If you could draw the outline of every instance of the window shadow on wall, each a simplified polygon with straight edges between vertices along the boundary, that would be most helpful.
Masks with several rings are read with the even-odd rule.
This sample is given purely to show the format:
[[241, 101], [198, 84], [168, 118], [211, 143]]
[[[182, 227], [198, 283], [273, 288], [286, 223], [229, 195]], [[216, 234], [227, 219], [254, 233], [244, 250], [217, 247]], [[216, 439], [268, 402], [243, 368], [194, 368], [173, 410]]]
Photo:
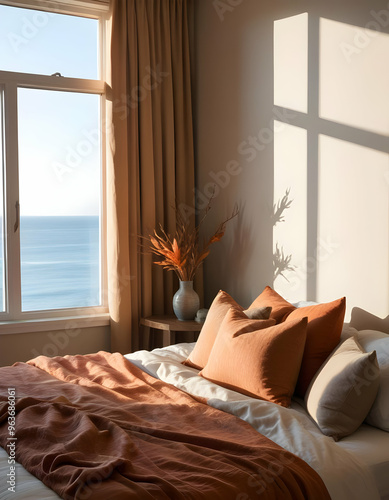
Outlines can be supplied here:
[[328, 18], [313, 11], [274, 21], [274, 104], [280, 111], [279, 116], [291, 117], [287, 123], [278, 120], [275, 126], [274, 157], [274, 200], [279, 199], [282, 192], [289, 187], [294, 200], [289, 219], [273, 229], [273, 252], [282, 245], [292, 256], [289, 270], [275, 279], [274, 286], [290, 300], [310, 300], [325, 302], [346, 295], [348, 304], [348, 319], [352, 308], [358, 305], [378, 316], [387, 314], [389, 299], [389, 91], [389, 35], [385, 32], [389, 23], [389, 11], [386, 16], [370, 11], [370, 18], [357, 25], [354, 17], [353, 24]]

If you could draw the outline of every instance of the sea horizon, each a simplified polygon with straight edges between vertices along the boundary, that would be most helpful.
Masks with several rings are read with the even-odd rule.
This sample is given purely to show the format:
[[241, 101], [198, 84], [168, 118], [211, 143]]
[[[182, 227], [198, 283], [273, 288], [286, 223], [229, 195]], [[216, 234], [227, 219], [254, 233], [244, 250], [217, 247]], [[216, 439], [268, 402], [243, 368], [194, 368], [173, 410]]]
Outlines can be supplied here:
[[[48, 310], [53, 309], [96, 306], [100, 304], [100, 232], [98, 215], [20, 215], [21, 272], [22, 311]], [[0, 293], [2, 298], [3, 290], [3, 279], [1, 279]], [[4, 268], [1, 264], [1, 275]]]

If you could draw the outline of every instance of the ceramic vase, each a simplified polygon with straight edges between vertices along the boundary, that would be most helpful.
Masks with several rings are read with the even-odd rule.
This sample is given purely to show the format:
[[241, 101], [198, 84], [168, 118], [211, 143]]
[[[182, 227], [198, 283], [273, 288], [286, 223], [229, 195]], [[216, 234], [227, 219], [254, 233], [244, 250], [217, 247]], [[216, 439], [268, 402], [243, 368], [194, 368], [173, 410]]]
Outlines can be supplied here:
[[173, 298], [173, 309], [175, 314], [178, 319], [182, 321], [189, 320], [193, 320], [199, 308], [200, 302], [198, 294], [194, 291], [193, 286], [193, 281], [183, 281], [179, 280], [179, 289], [175, 294]]

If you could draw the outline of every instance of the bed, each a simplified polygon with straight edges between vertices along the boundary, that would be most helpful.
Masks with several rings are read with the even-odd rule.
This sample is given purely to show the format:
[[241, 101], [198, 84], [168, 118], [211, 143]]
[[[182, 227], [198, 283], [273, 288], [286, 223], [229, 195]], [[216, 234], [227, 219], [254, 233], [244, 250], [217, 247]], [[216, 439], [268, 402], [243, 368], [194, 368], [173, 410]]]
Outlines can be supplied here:
[[[125, 372], [146, 382], [158, 395], [153, 408], [148, 404], [146, 413], [155, 413], [142, 444], [145, 453], [139, 468], [146, 467], [146, 477], [137, 471], [136, 481], [140, 488], [123, 495], [123, 479], [104, 490], [106, 479], [113, 478], [115, 468], [125, 467], [116, 451], [126, 437], [115, 436], [115, 450], [111, 453], [118, 461], [112, 465], [102, 464], [103, 468], [78, 490], [64, 488], [61, 498], [217, 498], [243, 500], [255, 498], [330, 498], [334, 500], [355, 499], [389, 499], [389, 433], [364, 423], [353, 433], [337, 441], [323, 433], [307, 410], [304, 400], [293, 398], [289, 407], [253, 397], [215, 383], [199, 375], [199, 370], [184, 363], [193, 353], [196, 343], [183, 343], [149, 351], [140, 351], [125, 355], [104, 353], [56, 358], [39, 357], [26, 364], [17, 364], [21, 371], [16, 374], [15, 367], [0, 368], [0, 386], [9, 388], [9, 377], [13, 377], [20, 393], [30, 388], [30, 394], [24, 400], [34, 398], [48, 399], [53, 384], [60, 384], [60, 389], [45, 414], [40, 404], [38, 414], [25, 414], [25, 428], [15, 445], [20, 448], [23, 439], [33, 434], [42, 443], [34, 448], [33, 440], [30, 446], [30, 462], [40, 461], [39, 454], [50, 455], [51, 459], [44, 464], [44, 473], [61, 472], [51, 480], [71, 484], [73, 480], [64, 479], [60, 468], [68, 465], [68, 457], [59, 461], [58, 456], [45, 450], [45, 435], [50, 433], [50, 425], [38, 426], [37, 420], [45, 420], [53, 408], [62, 414], [64, 405], [74, 407], [83, 396], [82, 391], [92, 388], [93, 398], [85, 397], [93, 412], [95, 401], [102, 395], [112, 399], [111, 409], [119, 421], [130, 397], [132, 405], [138, 405], [138, 397], [123, 392], [128, 382], [121, 378]], [[9, 455], [0, 447], [0, 472], [1, 482], [0, 499], [53, 499], [59, 497], [54, 491], [16, 462], [15, 467], [16, 486], [15, 493], [7, 489], [6, 477], [10, 472]], [[171, 467], [181, 449], [172, 448], [161, 463], [150, 446], [153, 439], [160, 441], [165, 440], [167, 435], [192, 452], [204, 445], [199, 455], [192, 455], [184, 468], [191, 480], [200, 471], [201, 487], [180, 491], [187, 478], [175, 488]], [[105, 417], [104, 409], [86, 435], [87, 447], [92, 448], [101, 456], [104, 452], [99, 443], [106, 446], [107, 426], [100, 424]], [[168, 405], [173, 407], [163, 434], [159, 434], [161, 407], [159, 395], [165, 393], [170, 397], [172, 390], [180, 400]], [[223, 433], [232, 434], [232, 448], [227, 448], [227, 461], [212, 472], [214, 454], [224, 448], [219, 439], [226, 437]], [[68, 429], [75, 425], [73, 420], [58, 422], [55, 416], [55, 432], [66, 428], [65, 439], [79, 440], [79, 420], [73, 434]], [[211, 419], [200, 428], [201, 441], [189, 438], [191, 432], [184, 426], [204, 420], [208, 415]], [[157, 468], [162, 470], [157, 489], [143, 490], [144, 483], [152, 482], [149, 476], [156, 474]], [[114, 374], [114, 383], [98, 370], [104, 360], [109, 364], [107, 370]], [[96, 465], [90, 457], [77, 458], [83, 469], [92, 468]], [[136, 434], [144, 425], [142, 414], [134, 414], [141, 419], [133, 429]], [[215, 477], [219, 482], [213, 492], [208, 476]], [[257, 459], [256, 454], [263, 453], [257, 448], [256, 437], [259, 446], [266, 449], [266, 454]], [[119, 408], [115, 407], [115, 397], [111, 396], [113, 389], [118, 393]], [[148, 398], [143, 387], [139, 386], [136, 391]], [[254, 456], [245, 455], [249, 448], [254, 451]], [[29, 402], [22, 405], [24, 410], [29, 411]], [[160, 488], [161, 478], [169, 484]], [[81, 385], [80, 392], [75, 392], [74, 385]], [[72, 458], [77, 446], [69, 451]], [[222, 435], [216, 435], [217, 427], [221, 429]], [[88, 365], [88, 377], [83, 376]], [[226, 488], [220, 490], [221, 481]], [[267, 462], [271, 454], [273, 462]], [[21, 419], [17, 425], [24, 426]], [[180, 462], [185, 464], [185, 456]]]

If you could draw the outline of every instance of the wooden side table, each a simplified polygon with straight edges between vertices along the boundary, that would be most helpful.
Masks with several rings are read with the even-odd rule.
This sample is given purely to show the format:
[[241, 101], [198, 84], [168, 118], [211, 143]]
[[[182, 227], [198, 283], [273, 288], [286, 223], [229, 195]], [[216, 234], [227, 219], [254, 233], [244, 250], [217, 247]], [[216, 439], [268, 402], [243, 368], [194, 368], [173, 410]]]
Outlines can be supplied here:
[[163, 347], [173, 344], [175, 341], [175, 334], [179, 332], [192, 332], [199, 333], [204, 323], [200, 323], [193, 320], [185, 321], [178, 320], [175, 316], [149, 316], [151, 317], [141, 318], [140, 325], [148, 329], [150, 334], [150, 329], [162, 330], [162, 341]]

